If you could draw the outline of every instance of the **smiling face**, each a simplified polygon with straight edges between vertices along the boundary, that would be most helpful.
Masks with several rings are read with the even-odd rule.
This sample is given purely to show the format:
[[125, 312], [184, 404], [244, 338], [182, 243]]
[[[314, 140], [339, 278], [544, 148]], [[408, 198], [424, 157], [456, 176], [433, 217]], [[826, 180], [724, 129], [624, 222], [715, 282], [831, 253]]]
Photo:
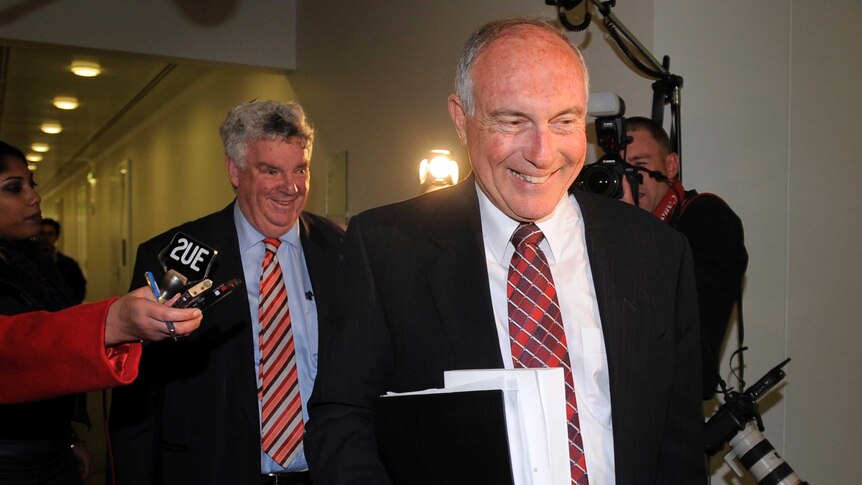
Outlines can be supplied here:
[[0, 173], [0, 239], [11, 241], [28, 239], [34, 237], [39, 231], [42, 219], [40, 206], [41, 198], [35, 189], [35, 184], [32, 174], [23, 160], [7, 155], [6, 160], [6, 170]]
[[548, 216], [566, 193], [583, 165], [586, 151], [586, 96], [583, 66], [572, 48], [559, 38], [534, 26], [519, 26], [489, 44], [474, 62], [472, 69], [474, 113], [468, 114], [457, 94], [449, 97], [449, 110], [461, 140], [467, 145], [472, 167], [479, 187], [502, 212], [517, 221], [533, 221]]
[[250, 142], [246, 151], [244, 163], [240, 165], [230, 158], [226, 160], [232, 184], [236, 190], [239, 206], [247, 220], [264, 236], [276, 238], [282, 235], [295, 224], [305, 204], [310, 181], [308, 152], [299, 138], [291, 138], [287, 141], [279, 140]]

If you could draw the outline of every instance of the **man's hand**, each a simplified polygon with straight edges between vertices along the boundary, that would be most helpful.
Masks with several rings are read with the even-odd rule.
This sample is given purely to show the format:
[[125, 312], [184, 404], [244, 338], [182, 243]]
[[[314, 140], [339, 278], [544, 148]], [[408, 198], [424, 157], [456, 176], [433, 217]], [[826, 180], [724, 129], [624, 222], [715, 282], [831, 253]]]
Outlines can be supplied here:
[[142, 287], [121, 297], [110, 306], [107, 316], [105, 330], [105, 346], [111, 346], [126, 342], [162, 340], [171, 337], [165, 322], [173, 322], [178, 336], [185, 336], [199, 327], [202, 317], [202, 312], [198, 309], [187, 309], [171, 308], [170, 305], [179, 295], [164, 304], [156, 303], [149, 287]]

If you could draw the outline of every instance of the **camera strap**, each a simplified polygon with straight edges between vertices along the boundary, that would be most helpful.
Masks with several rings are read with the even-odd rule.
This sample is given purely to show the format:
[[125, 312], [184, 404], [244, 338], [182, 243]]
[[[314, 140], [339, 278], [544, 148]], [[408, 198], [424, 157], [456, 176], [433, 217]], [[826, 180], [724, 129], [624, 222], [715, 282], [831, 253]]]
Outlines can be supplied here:
[[682, 197], [685, 191], [682, 184], [677, 178], [668, 182], [669, 186], [669, 189], [653, 211], [653, 215], [665, 223], [670, 223], [671, 218], [677, 208], [682, 201]]

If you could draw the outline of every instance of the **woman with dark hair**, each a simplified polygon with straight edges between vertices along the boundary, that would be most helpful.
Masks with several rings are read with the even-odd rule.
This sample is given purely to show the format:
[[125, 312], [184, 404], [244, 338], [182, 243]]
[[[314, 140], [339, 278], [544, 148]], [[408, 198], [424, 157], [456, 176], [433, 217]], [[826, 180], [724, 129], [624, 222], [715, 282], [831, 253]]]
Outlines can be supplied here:
[[[41, 257], [38, 246], [33, 239], [39, 231], [42, 219], [40, 205], [41, 199], [35, 188], [35, 183], [23, 153], [10, 145], [0, 142], [0, 315], [12, 315], [39, 310], [56, 311], [74, 305], [70, 290], [45, 258]], [[81, 472], [72, 447], [70, 422], [75, 409], [76, 395], [69, 395], [51, 399], [18, 404], [0, 405], [0, 483], [7, 484], [78, 484], [82, 483]]]
[[[23, 153], [9, 144], [0, 142], [0, 315], [12, 315], [39, 310], [56, 311], [73, 305], [70, 291], [53, 269], [40, 255], [38, 247], [33, 239], [39, 231], [42, 222], [41, 199]], [[0, 406], [0, 483], [16, 484], [21, 483], [82, 484], [81, 472], [72, 445], [71, 421], [74, 412], [77, 396], [73, 394], [46, 400]], [[82, 463], [86, 470], [88, 462]]]
[[[143, 341], [159, 341], [172, 336], [183, 337], [199, 327], [202, 316], [200, 309], [179, 309], [156, 303], [149, 288], [141, 288], [121, 297], [83, 305], [52, 313], [71, 304], [70, 295], [50, 261], [40, 260], [34, 237], [41, 227], [40, 198], [23, 153], [0, 140], [0, 404], [0, 444], [0, 483], [5, 485], [34, 484], [64, 485], [82, 483], [82, 474], [71, 446], [70, 422], [75, 398], [71, 393], [129, 384], [137, 375]], [[168, 332], [166, 321], [174, 322], [175, 334]]]

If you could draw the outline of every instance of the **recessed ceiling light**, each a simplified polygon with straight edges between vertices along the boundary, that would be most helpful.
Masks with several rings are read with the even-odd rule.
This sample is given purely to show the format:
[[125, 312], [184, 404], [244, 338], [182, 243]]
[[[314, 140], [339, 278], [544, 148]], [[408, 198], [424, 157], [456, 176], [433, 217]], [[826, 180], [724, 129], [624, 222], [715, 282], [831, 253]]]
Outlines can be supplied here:
[[28, 153], [26, 156], [26, 160], [30, 162], [39, 162], [43, 160], [43, 155], [36, 153]]
[[67, 110], [71, 110], [76, 109], [79, 105], [77, 98], [69, 96], [58, 96], [54, 98], [53, 103], [54, 106], [60, 109]]
[[34, 143], [30, 146], [33, 151], [43, 153], [49, 151], [49, 145], [46, 143]]
[[38, 168], [38, 166], [34, 164], [28, 164], [28, 168], [32, 173], [32, 171], [36, 171]]
[[74, 74], [83, 77], [94, 77], [99, 75], [101, 71], [98, 61], [94, 59], [76, 59], [72, 61], [71, 70]]
[[54, 122], [46, 122], [41, 125], [41, 131], [47, 134], [57, 134], [62, 132], [62, 127], [60, 123]]

